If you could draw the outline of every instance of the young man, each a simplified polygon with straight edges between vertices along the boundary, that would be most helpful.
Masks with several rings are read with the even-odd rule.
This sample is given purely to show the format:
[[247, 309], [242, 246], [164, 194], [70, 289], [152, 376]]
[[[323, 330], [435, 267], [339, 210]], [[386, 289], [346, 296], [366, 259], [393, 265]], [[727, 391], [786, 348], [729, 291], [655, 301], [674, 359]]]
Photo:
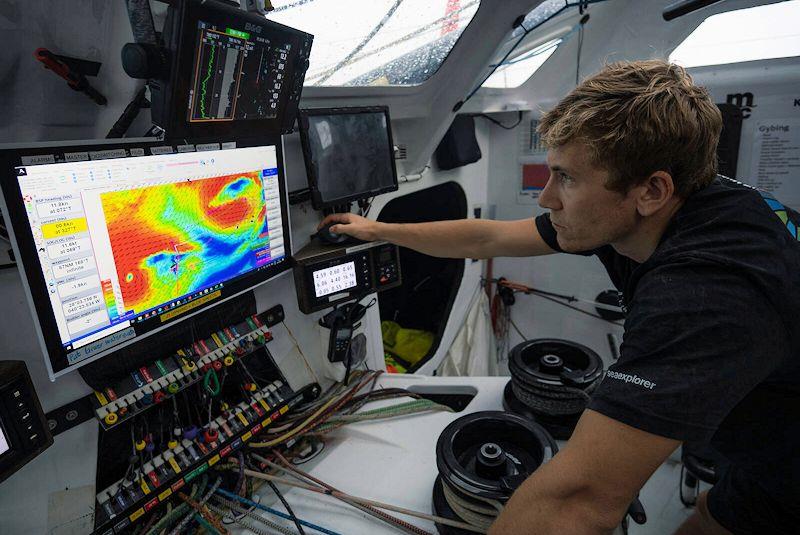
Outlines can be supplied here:
[[492, 527], [491, 534], [560, 534], [609, 532], [619, 524], [629, 503], [654, 471], [682, 442], [709, 442], [732, 463], [714, 487], [700, 496], [696, 512], [676, 532], [682, 535], [741, 533], [796, 533], [800, 522], [800, 315], [800, 244], [797, 231], [798, 215], [759, 191], [717, 175], [716, 152], [722, 117], [704, 89], [697, 87], [683, 69], [660, 60], [613, 64], [583, 82], [540, 120], [540, 133], [547, 144], [550, 178], [538, 201], [551, 212], [533, 219], [514, 221], [465, 220], [402, 225], [378, 223], [349, 214], [330, 215], [323, 223], [338, 222], [331, 230], [367, 240], [384, 239], [434, 256], [476, 258], [538, 255], [561, 252], [598, 256], [624, 297], [627, 313], [621, 356], [596, 390], [572, 437], [562, 451], [523, 483]]

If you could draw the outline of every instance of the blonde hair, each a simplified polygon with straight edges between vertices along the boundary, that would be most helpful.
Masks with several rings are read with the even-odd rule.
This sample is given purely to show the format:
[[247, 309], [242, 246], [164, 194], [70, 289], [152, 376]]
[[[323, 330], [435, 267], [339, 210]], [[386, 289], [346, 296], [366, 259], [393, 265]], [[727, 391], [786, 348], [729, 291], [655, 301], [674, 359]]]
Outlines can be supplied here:
[[722, 116], [705, 89], [696, 85], [683, 67], [660, 60], [612, 63], [586, 79], [540, 119], [538, 130], [546, 147], [558, 147], [574, 140], [587, 146], [595, 163], [611, 173], [606, 188], [626, 192], [656, 171], [667, 171], [672, 177], [676, 194], [684, 198], [709, 184], [718, 172], [716, 151], [722, 126]]

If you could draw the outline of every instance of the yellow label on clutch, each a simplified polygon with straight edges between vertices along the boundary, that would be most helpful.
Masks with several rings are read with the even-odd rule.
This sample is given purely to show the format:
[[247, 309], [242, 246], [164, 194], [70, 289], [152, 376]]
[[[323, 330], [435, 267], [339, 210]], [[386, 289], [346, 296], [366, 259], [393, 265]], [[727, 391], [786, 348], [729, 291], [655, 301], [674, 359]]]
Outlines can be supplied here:
[[101, 406], [107, 405], [108, 401], [104, 394], [98, 391], [94, 391], [94, 393], [98, 400]]
[[169, 457], [169, 462], [172, 467], [177, 474], [181, 471], [180, 467], [177, 462], [176, 462], [174, 457]]

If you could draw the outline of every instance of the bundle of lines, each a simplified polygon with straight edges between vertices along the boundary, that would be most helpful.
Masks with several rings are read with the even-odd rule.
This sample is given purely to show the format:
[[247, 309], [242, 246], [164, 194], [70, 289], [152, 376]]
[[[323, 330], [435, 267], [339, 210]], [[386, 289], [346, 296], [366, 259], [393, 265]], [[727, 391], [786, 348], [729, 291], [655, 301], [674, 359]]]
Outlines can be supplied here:
[[[448, 407], [425, 399], [404, 389], [374, 389], [380, 372], [357, 371], [352, 374], [350, 384], [336, 383], [315, 401], [287, 415], [282, 425], [261, 434], [265, 441], [249, 443], [247, 450], [214, 466], [210, 473], [219, 475], [213, 483], [208, 473], [185, 494], [179, 492], [180, 505], [153, 516], [134, 533], [151, 535], [184, 532], [191, 526], [202, 528], [206, 533], [223, 534], [229, 533], [225, 525], [234, 524], [258, 534], [265, 533], [305, 534], [304, 528], [332, 535], [339, 535], [335, 531], [297, 517], [276, 485], [281, 485], [330, 496], [407, 533], [422, 535], [430, 533], [393, 515], [389, 511], [473, 531], [481, 531], [467, 524], [347, 494], [304, 472], [291, 463], [292, 459], [302, 456], [311, 443], [319, 443], [324, 435], [351, 423], [388, 418], [431, 411], [453, 411]], [[287, 512], [283, 513], [254, 501], [254, 493], [265, 484], [277, 495]], [[411, 400], [371, 410], [361, 410], [367, 403], [410, 397]], [[293, 529], [256, 513], [254, 509], [295, 523]]]
[[[261, 435], [269, 440], [250, 443], [250, 448], [273, 448], [280, 445], [291, 445], [299, 438], [305, 436], [321, 436], [350, 423], [389, 418], [431, 410], [441, 410], [453, 412], [450, 408], [430, 401], [404, 389], [392, 388], [374, 390], [376, 382], [382, 372], [371, 372], [358, 371], [353, 373], [349, 384], [337, 383], [332, 386], [313, 403], [287, 415], [283, 425], [271, 428]], [[410, 401], [372, 410], [357, 412], [367, 403], [404, 397], [414, 398]], [[368, 387], [369, 391], [359, 394], [363, 390]]]

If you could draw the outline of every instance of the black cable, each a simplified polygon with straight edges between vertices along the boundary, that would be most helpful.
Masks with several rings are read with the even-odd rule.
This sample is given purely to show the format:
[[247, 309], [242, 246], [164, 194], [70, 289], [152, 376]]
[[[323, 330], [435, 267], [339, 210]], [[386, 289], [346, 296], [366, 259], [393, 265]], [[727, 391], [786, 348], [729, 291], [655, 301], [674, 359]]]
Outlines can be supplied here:
[[346, 358], [346, 366], [344, 380], [344, 384], [347, 385], [349, 384], [349, 378], [352, 368], [352, 355], [349, 347]]
[[142, 108], [149, 107], [149, 103], [145, 97], [147, 88], [147, 84], [143, 84], [118, 119], [107, 133], [106, 138], [112, 139], [124, 137], [133, 122], [137, 117]]
[[12, 269], [17, 267], [17, 264], [12, 262], [13, 263], [8, 263], [0, 264], [0, 270], [5, 269]]
[[358, 301], [355, 301], [350, 307], [347, 311], [346, 321], [345, 325], [348, 325], [351, 329], [350, 338], [350, 342], [348, 346], [346, 357], [346, 367], [344, 379], [344, 384], [348, 386], [351, 371], [352, 367], [352, 357], [351, 346], [352, 340], [353, 318], [352, 320], [353, 313], [359, 305]]
[[[538, 294], [565, 300], [570, 303], [578, 301], [576, 297], [558, 293], [536, 289], [530, 288], [530, 293], [535, 292]], [[520, 290], [523, 293], [529, 293], [524, 291]]]
[[363, 216], [361, 217], [365, 217], [368, 215], [375, 197], [373, 195], [366, 204], [366, 208], [361, 215]]
[[525, 341], [529, 339], [524, 335], [523, 334], [510, 316], [508, 317], [509, 322], [520, 337], [522, 341]]
[[302, 526], [283, 495], [272, 481], [267, 481], [267, 483], [271, 488], [277, 496], [282, 503], [287, 512], [295, 524], [297, 528], [300, 535], [305, 535], [305, 531], [303, 530]]
[[495, 119], [486, 114], [481, 113], [475, 116], [481, 117], [493, 123], [501, 128], [508, 130], [512, 130], [521, 124], [523, 117], [523, 111], [519, 109], [518, 114], [518, 118], [517, 122], [512, 125], [507, 126]]
[[[571, 302], [579, 301], [577, 297], [571, 296], [543, 290], [531, 288], [523, 285], [517, 285], [527, 289], [527, 290], [511, 287], [507, 287], [497, 283], [499, 283], [507, 280], [503, 277], [498, 278], [500, 279], [492, 279], [487, 282], [491, 283], [499, 284], [498, 285], [498, 291], [502, 288], [507, 288], [512, 291], [527, 294], [534, 292], [539, 294], [561, 299]], [[482, 282], [486, 282], [488, 280], [482, 278]]]
[[[602, 317], [602, 316], [592, 313], [571, 305], [558, 300], [558, 299], [543, 295], [537, 291], [533, 290], [530, 293], [539, 297], [543, 298], [571, 309], [581, 313], [607, 322], [617, 326], [623, 326], [623, 324]], [[522, 293], [527, 293], [525, 292], [519, 292]]]
[[[594, 317], [618, 326], [623, 326], [623, 324], [608, 319], [601, 316], [570, 305], [559, 300], [560, 299], [569, 302], [573, 302], [578, 301], [577, 297], [529, 288], [526, 290], [513, 289], [511, 293], [520, 293], [528, 295], [535, 295], [590, 316]], [[493, 280], [491, 281], [497, 283], [504, 279], [499, 279]], [[502, 286], [498, 286], [498, 288], [503, 288]]]

